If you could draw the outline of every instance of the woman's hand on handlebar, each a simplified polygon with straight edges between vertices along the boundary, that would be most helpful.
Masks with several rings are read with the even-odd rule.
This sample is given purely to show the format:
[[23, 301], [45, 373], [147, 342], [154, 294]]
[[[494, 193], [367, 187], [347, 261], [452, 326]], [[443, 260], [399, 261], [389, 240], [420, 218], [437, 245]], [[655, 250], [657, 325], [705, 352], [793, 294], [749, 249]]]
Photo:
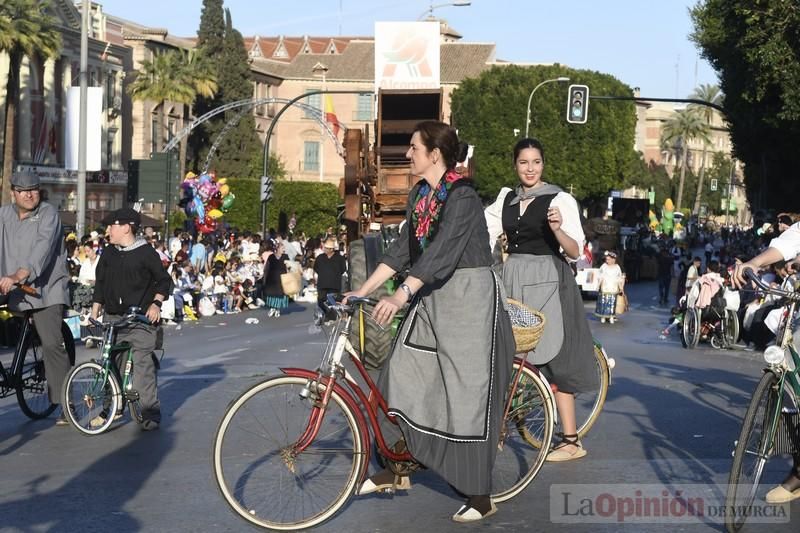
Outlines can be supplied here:
[[398, 290], [391, 296], [381, 298], [373, 310], [372, 317], [379, 325], [384, 326], [390, 323], [398, 311], [405, 305], [407, 298], [405, 292]]
[[758, 267], [751, 262], [742, 263], [736, 264], [732, 278], [732, 282], [736, 288], [741, 288], [748, 284], [749, 280], [745, 276], [745, 271], [750, 270], [754, 273], [758, 272]]

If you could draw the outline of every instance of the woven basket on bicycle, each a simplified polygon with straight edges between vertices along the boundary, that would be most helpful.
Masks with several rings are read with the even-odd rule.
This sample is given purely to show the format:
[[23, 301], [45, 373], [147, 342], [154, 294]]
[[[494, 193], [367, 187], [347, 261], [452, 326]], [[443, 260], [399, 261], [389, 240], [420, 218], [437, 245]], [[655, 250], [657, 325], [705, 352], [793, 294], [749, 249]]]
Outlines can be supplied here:
[[515, 340], [517, 353], [525, 353], [534, 349], [542, 335], [544, 329], [545, 317], [542, 313], [514, 299], [508, 298], [507, 303], [508, 312], [512, 325], [513, 335]]

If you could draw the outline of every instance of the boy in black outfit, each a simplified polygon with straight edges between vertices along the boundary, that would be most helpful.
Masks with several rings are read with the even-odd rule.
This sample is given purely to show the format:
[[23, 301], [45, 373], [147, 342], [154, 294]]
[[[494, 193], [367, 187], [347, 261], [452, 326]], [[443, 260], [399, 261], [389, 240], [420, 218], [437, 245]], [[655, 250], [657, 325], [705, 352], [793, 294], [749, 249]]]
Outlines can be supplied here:
[[[161, 316], [161, 305], [172, 291], [173, 286], [171, 278], [163, 266], [157, 252], [142, 239], [136, 236], [141, 220], [139, 213], [129, 208], [123, 208], [112, 213], [102, 221], [108, 226], [107, 230], [109, 245], [104, 249], [96, 268], [96, 278], [91, 315], [95, 320], [105, 306], [105, 321], [116, 321], [128, 312], [130, 307], [139, 307], [152, 324], [135, 323], [118, 330], [117, 342], [127, 341], [132, 345], [134, 390], [138, 390], [143, 419], [142, 429], [146, 431], [157, 429], [161, 421], [160, 405], [157, 392], [156, 361], [153, 352], [156, 347], [158, 329]], [[90, 424], [100, 425], [104, 422], [100, 416]], [[121, 369], [124, 362], [118, 359], [117, 364]]]

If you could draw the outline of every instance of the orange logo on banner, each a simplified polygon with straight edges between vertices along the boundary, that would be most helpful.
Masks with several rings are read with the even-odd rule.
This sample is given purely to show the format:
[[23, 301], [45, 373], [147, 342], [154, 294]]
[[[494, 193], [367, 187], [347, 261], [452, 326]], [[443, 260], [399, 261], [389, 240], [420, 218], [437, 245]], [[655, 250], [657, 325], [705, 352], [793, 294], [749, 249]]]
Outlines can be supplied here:
[[392, 43], [392, 48], [382, 54], [388, 63], [384, 66], [383, 77], [394, 77], [398, 65], [406, 65], [410, 74], [416, 77], [429, 77], [433, 74], [426, 55], [427, 45], [425, 40], [419, 38], [415, 33], [409, 32], [405, 32], [397, 35]]

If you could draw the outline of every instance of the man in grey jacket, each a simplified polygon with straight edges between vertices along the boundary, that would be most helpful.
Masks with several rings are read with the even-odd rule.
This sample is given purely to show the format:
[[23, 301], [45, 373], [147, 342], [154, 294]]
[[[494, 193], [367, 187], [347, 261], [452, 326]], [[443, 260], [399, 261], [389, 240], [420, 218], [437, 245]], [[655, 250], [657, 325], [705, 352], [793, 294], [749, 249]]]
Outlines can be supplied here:
[[[0, 207], [0, 287], [0, 295], [7, 296], [9, 308], [14, 311], [32, 311], [33, 322], [41, 340], [49, 398], [52, 403], [60, 404], [63, 382], [72, 364], [63, 344], [61, 324], [65, 306], [68, 300], [66, 257], [62, 227], [57, 210], [51, 205], [41, 201], [39, 176], [32, 173], [19, 173], [11, 177], [13, 203]], [[19, 284], [25, 284], [33, 287], [35, 294], [27, 294], [17, 289]], [[62, 412], [56, 421], [57, 426], [69, 424]]]

